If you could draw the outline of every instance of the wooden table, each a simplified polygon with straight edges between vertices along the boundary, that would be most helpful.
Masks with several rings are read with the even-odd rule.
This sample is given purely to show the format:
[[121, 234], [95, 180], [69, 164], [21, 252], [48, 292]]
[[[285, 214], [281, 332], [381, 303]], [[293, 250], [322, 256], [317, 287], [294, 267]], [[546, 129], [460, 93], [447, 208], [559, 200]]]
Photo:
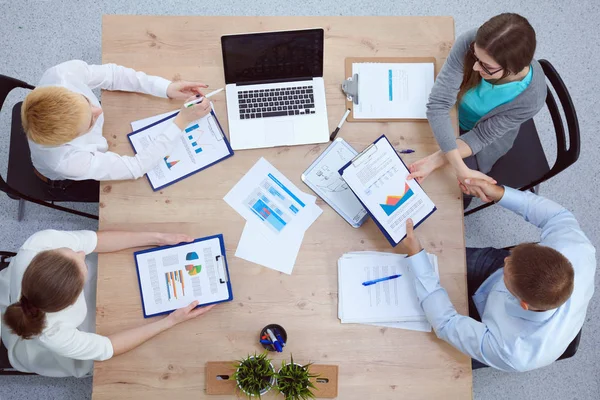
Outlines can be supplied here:
[[[472, 382], [470, 360], [432, 334], [360, 325], [341, 325], [337, 317], [337, 259], [345, 252], [367, 250], [391, 251], [390, 246], [372, 221], [355, 230], [318, 198], [317, 203], [325, 211], [307, 232], [291, 277], [237, 258], [233, 256], [245, 221], [221, 199], [262, 155], [299, 187], [310, 193], [299, 177], [326, 144], [239, 151], [228, 160], [156, 193], [146, 180], [102, 183], [100, 202], [100, 229], [183, 232], [196, 237], [224, 233], [235, 301], [222, 304], [203, 317], [175, 327], [125, 355], [95, 365], [93, 399], [208, 399], [204, 391], [204, 362], [234, 360], [259, 350], [256, 333], [267, 323], [280, 323], [290, 335], [286, 352], [276, 360], [293, 353], [295, 360], [339, 365], [339, 400], [471, 398]], [[103, 16], [102, 61], [120, 64], [170, 79], [198, 80], [209, 84], [212, 89], [224, 86], [220, 34], [322, 26], [325, 30], [325, 79], [330, 129], [334, 128], [344, 111], [344, 97], [339, 87], [344, 77], [344, 58], [352, 56], [436, 56], [436, 73], [441, 68], [454, 41], [454, 25], [451, 17], [197, 17]], [[459, 312], [467, 313], [465, 253], [461, 195], [451, 172], [445, 169], [429, 177], [423, 186], [439, 209], [417, 231], [425, 248], [439, 257], [441, 281]], [[104, 335], [150, 322], [142, 317], [140, 294], [131, 250], [99, 256], [97, 332]], [[131, 121], [178, 108], [180, 103], [138, 94], [103, 92], [102, 103], [106, 118], [104, 133], [113, 152], [133, 154], [126, 137]], [[396, 145], [415, 149], [417, 153], [404, 157], [409, 163], [438, 149], [427, 122], [367, 123], [347, 123], [340, 134], [359, 151], [383, 133]], [[227, 133], [227, 114], [224, 93], [213, 97], [217, 115]]]

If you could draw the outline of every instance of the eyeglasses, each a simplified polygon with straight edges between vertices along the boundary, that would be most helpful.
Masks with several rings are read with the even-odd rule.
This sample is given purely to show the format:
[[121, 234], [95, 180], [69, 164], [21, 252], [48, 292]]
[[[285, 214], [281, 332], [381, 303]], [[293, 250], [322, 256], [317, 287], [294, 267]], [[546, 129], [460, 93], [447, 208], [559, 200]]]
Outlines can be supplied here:
[[503, 69], [502, 67], [499, 68], [494, 71], [490, 71], [481, 61], [476, 55], [474, 49], [474, 43], [473, 41], [470, 45], [470, 51], [475, 60], [480, 66], [485, 73], [489, 75], [493, 75], [497, 73]]

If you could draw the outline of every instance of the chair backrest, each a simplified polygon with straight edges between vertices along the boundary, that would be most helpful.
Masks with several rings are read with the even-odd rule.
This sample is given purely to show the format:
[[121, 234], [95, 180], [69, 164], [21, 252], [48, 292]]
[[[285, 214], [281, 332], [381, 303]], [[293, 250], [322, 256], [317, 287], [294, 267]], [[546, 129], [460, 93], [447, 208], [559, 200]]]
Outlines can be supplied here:
[[[6, 99], [11, 91], [16, 88], [21, 88], [33, 90], [35, 87], [23, 81], [10, 77], [0, 74], [0, 111], [3, 106]], [[20, 194], [14, 191], [5, 181], [1, 175], [0, 177], [0, 190], [17, 197], [20, 197]]]
[[0, 74], [0, 110], [4, 103], [6, 98], [11, 91], [16, 88], [23, 88], [32, 90], [36, 88], [23, 81]]
[[557, 96], [563, 111], [566, 122], [568, 134], [568, 144], [562, 117], [557, 103], [553, 94], [549, 86], [547, 90], [546, 104], [554, 126], [557, 144], [557, 157], [555, 162], [550, 171], [541, 178], [533, 182], [520, 190], [528, 190], [549, 179], [561, 172], [576, 162], [579, 157], [580, 151], [580, 132], [578, 120], [575, 108], [570, 95], [566, 86], [562, 79], [552, 64], [545, 59], [541, 59], [539, 62], [551, 86], [554, 90]]
[[7, 268], [10, 262], [9, 260], [10, 258], [15, 256], [16, 254], [17, 253], [10, 252], [0, 251], [0, 271], [1, 271], [6, 268]]

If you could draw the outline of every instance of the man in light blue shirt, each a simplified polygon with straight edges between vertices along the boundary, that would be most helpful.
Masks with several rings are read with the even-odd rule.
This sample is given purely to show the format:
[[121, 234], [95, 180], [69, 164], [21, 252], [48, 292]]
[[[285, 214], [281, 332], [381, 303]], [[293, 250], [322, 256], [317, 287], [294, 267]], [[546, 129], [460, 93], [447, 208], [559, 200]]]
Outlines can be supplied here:
[[[467, 249], [467, 261], [469, 292], [476, 310], [472, 310], [472, 318], [457, 313], [420, 244], [412, 230], [412, 221], [407, 222], [407, 237], [404, 242], [409, 251], [409, 263], [419, 299], [428, 319], [438, 336], [479, 362], [504, 371], [527, 371], [548, 365], [558, 359], [578, 333], [583, 325], [588, 304], [593, 294], [596, 265], [594, 248], [579, 226], [573, 214], [557, 203], [531, 193], [493, 185], [481, 180], [472, 179], [470, 184], [480, 188], [488, 197], [542, 229], [540, 244], [522, 244], [509, 251], [498, 249]], [[481, 314], [481, 321], [476, 319]]]

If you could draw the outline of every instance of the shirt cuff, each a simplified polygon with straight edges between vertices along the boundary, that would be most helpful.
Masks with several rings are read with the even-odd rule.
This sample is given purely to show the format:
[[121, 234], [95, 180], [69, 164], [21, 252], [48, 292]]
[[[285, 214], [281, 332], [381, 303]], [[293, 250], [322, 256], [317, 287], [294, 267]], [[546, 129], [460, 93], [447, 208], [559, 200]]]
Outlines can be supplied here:
[[172, 141], [176, 139], [180, 136], [183, 131], [172, 121], [167, 125], [167, 126], [163, 133], [170, 141]]
[[114, 353], [114, 349], [111, 341], [108, 337], [99, 335], [102, 339], [104, 346], [104, 351], [103, 351], [101, 356], [97, 359], [94, 361], [104, 361], [109, 359], [113, 357]]
[[171, 83], [171, 81], [161, 77], [154, 77], [153, 87], [154, 89], [154, 93], [152, 93], [154, 96], [159, 97], [168, 98], [167, 93], [167, 89], [168, 87]]
[[474, 155], [481, 151], [484, 147], [484, 145], [473, 130], [471, 130], [460, 136], [459, 135], [459, 139], [466, 143], [471, 149], [473, 155]]
[[526, 194], [518, 190], [505, 186], [504, 187], [505, 191], [503, 196], [498, 203], [500, 205], [505, 208], [515, 212], [518, 212], [523, 202], [523, 198]]
[[93, 253], [97, 246], [98, 236], [97, 238], [97, 233], [93, 231], [80, 231], [83, 237], [82, 244], [83, 242], [83, 251], [84, 251], [86, 255]]
[[420, 252], [414, 255], [407, 258], [408, 264], [410, 269], [416, 277], [427, 275], [435, 275], [435, 271], [433, 267], [425, 250], [421, 250]]

